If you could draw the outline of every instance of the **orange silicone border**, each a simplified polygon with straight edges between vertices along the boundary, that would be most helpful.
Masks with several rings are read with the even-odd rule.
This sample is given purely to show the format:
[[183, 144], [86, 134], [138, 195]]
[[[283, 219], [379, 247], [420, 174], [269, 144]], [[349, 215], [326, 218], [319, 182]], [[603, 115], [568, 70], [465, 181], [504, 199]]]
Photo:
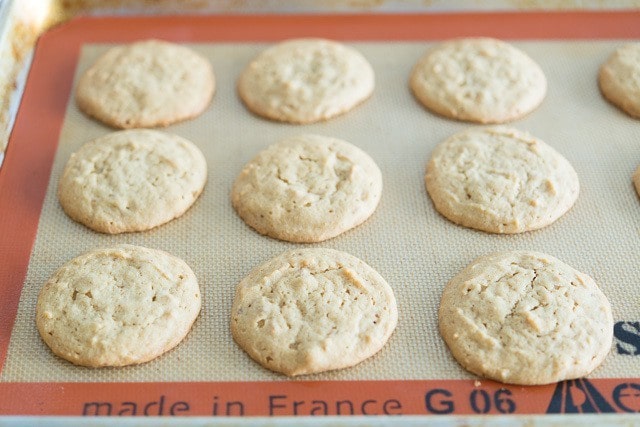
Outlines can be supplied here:
[[[402, 15], [247, 16], [113, 17], [79, 18], [50, 31], [39, 40], [0, 176], [0, 341], [0, 366], [4, 365], [20, 296], [36, 234], [39, 219], [67, 103], [70, 97], [73, 76], [81, 45], [85, 43], [122, 43], [154, 37], [180, 42], [214, 42], [273, 41], [292, 37], [315, 36], [346, 40], [428, 40], [467, 36], [489, 36], [506, 39], [640, 39], [640, 11], [617, 11], [613, 12], [563, 12]], [[307, 402], [298, 406], [299, 410], [317, 400], [332, 402], [349, 399], [361, 402], [360, 410], [371, 412], [383, 401], [399, 400], [402, 414], [424, 414], [435, 413], [426, 409], [426, 394], [438, 399], [440, 410], [447, 407], [446, 401], [454, 402], [456, 415], [482, 412], [497, 413], [511, 406], [495, 401], [496, 397], [513, 399], [519, 414], [540, 414], [547, 410], [553, 394], [560, 396], [560, 411], [589, 408], [588, 401], [600, 412], [638, 410], [621, 400], [621, 392], [632, 386], [640, 388], [640, 379], [598, 379], [538, 387], [508, 387], [488, 380], [478, 384], [473, 381], [316, 381], [201, 383], [0, 383], [0, 414], [43, 415], [82, 415], [84, 401], [136, 402], [153, 410], [160, 410], [160, 396], [164, 396], [162, 409], [168, 411], [172, 402], [183, 401], [190, 405], [190, 411], [179, 411], [181, 415], [211, 415], [216, 401], [221, 409], [229, 400], [246, 402], [245, 415], [269, 415], [269, 397], [287, 395], [287, 399]], [[276, 415], [294, 415], [293, 408], [278, 408]], [[598, 403], [598, 393], [607, 404]], [[287, 400], [278, 398], [275, 402], [284, 404]], [[484, 405], [486, 396], [493, 403]]]

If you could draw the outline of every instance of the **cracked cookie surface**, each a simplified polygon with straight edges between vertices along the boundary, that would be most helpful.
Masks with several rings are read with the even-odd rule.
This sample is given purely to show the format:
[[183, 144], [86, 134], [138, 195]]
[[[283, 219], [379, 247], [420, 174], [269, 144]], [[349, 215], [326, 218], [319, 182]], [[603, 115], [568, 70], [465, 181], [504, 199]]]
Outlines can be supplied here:
[[387, 342], [397, 323], [397, 308], [393, 291], [381, 275], [360, 259], [346, 253], [328, 249], [301, 249], [287, 252], [270, 260], [251, 271], [237, 286], [231, 314], [231, 332], [236, 342], [256, 361], [268, 369], [291, 376], [315, 373], [352, 366], [377, 353]]
[[42, 338], [55, 354], [75, 364], [89, 367], [122, 366], [141, 363], [154, 359], [179, 344], [188, 333], [200, 310], [201, 304], [200, 290], [194, 273], [185, 262], [165, 252], [132, 245], [120, 245], [114, 247], [90, 251], [70, 261], [57, 270], [40, 291], [36, 308], [36, 324]]
[[536, 108], [545, 97], [547, 85], [545, 76], [539, 65], [523, 52], [509, 44], [496, 39], [486, 38], [466, 38], [446, 42], [437, 46], [422, 57], [415, 66], [410, 77], [410, 86], [417, 99], [426, 107], [436, 113], [449, 118], [480, 123], [504, 123], [524, 116]]
[[499, 126], [486, 128], [474, 128], [455, 134], [435, 148], [428, 163], [425, 178], [426, 187], [437, 211], [456, 224], [493, 233], [518, 233], [538, 229], [551, 224], [568, 211], [576, 201], [579, 193], [579, 182], [577, 174], [569, 162], [559, 153], [542, 141], [524, 132], [511, 128]]
[[215, 90], [215, 80], [212, 67], [208, 60], [187, 47], [159, 40], [148, 40], [112, 48], [97, 60], [80, 78], [76, 92], [76, 101], [80, 109], [88, 115], [116, 128], [131, 128], [165, 126], [197, 116], [205, 110], [211, 101]]
[[323, 39], [294, 39], [280, 43], [268, 48], [251, 61], [242, 73], [238, 81], [238, 92], [245, 105], [254, 113], [273, 120], [295, 123], [309, 123], [328, 119], [349, 111], [369, 97], [373, 92], [375, 84], [374, 71], [364, 56], [356, 50], [340, 43]]
[[613, 321], [610, 303], [591, 277], [579, 272], [556, 258], [537, 252], [516, 251], [494, 254], [478, 258], [453, 278], [445, 287], [439, 309], [439, 330], [454, 357], [465, 368], [475, 374], [506, 383], [527, 385], [544, 384], [585, 376], [602, 363], [611, 348], [613, 333]]
[[261, 152], [242, 169], [233, 186], [231, 194], [232, 204], [242, 219], [259, 233], [278, 239], [295, 242], [319, 242], [336, 236], [362, 223], [373, 214], [381, 197], [382, 187], [381, 172], [371, 157], [350, 143], [334, 138], [308, 134], [289, 138], [272, 145]]
[[63, 210], [73, 219], [96, 231], [113, 234], [151, 229], [180, 216], [189, 209], [201, 193], [206, 182], [207, 167], [203, 154], [193, 143], [181, 137], [153, 130], [140, 129], [114, 132], [87, 143], [70, 156], [59, 182], [58, 197]]
[[636, 118], [640, 118], [640, 43], [631, 43], [619, 47], [607, 60], [600, 68], [598, 79], [600, 89], [604, 97], [613, 104], [631, 116]]

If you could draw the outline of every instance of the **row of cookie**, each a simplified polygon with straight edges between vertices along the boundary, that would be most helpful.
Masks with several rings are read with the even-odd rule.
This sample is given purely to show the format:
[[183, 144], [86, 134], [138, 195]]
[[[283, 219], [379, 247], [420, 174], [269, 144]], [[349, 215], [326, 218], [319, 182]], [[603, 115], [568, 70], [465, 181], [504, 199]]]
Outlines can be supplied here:
[[[613, 321], [610, 303], [592, 279], [554, 258], [540, 253], [517, 251], [480, 257], [449, 281], [442, 294], [438, 315], [440, 333], [455, 359], [466, 369], [475, 374], [502, 382], [527, 385], [544, 384], [585, 376], [602, 363], [612, 346]], [[251, 271], [237, 286], [230, 316], [230, 327], [234, 340], [252, 358], [266, 368], [292, 376], [350, 367], [374, 355], [387, 343], [397, 325], [398, 315], [394, 291], [379, 273], [360, 259], [346, 253], [328, 249], [301, 249], [287, 252], [268, 261]], [[37, 328], [43, 340], [55, 354], [75, 364], [89, 367], [122, 366], [147, 362], [174, 348], [185, 338], [199, 314], [202, 296], [195, 275], [185, 262], [165, 252], [131, 245], [121, 245], [85, 253], [63, 265], [44, 285], [38, 296], [36, 319]]]
[[[578, 196], [579, 186], [577, 174], [567, 160], [550, 146], [526, 133], [507, 127], [470, 128], [454, 135], [435, 148], [428, 164], [425, 177], [426, 187], [438, 212], [455, 223], [493, 233], [517, 233], [541, 228], [553, 222], [571, 208]], [[306, 134], [286, 139], [264, 149], [245, 165], [236, 179], [231, 192], [232, 205], [246, 223], [260, 233], [278, 239], [299, 243], [319, 242], [336, 236], [366, 221], [375, 211], [382, 194], [382, 174], [374, 160], [364, 152], [348, 142], [328, 137]], [[184, 138], [154, 130], [136, 129], [115, 132], [86, 143], [69, 158], [59, 182], [58, 197], [63, 210], [73, 219], [96, 231], [113, 234], [146, 230], [163, 224], [183, 214], [195, 201], [203, 190], [207, 176], [206, 160], [200, 150]]]
[[[362, 261], [346, 253], [328, 249], [303, 249], [285, 253], [256, 268], [238, 284], [231, 315], [232, 336], [245, 351], [267, 368], [290, 375], [306, 374], [351, 366], [371, 356], [382, 348], [396, 327], [397, 311], [395, 296], [390, 286], [375, 270]], [[44, 285], [39, 294], [36, 309], [36, 324], [42, 339], [55, 354], [77, 365], [92, 367], [123, 366], [147, 362], [177, 346], [189, 332], [200, 311], [202, 298], [196, 275], [184, 261], [163, 251], [130, 245], [118, 245], [84, 253], [60, 267]]]
[[[197, 116], [207, 108], [215, 92], [215, 77], [209, 61], [186, 47], [160, 41], [152, 40], [112, 48], [101, 57], [81, 76], [76, 93], [77, 105], [87, 114], [116, 128], [129, 128], [163, 126]], [[480, 123], [502, 123], [522, 117], [537, 107], [545, 97], [547, 84], [543, 70], [525, 53], [502, 41], [488, 38], [468, 38], [446, 42], [437, 46], [418, 61], [410, 77], [410, 86], [417, 99], [432, 111], [446, 117]], [[267, 49], [250, 62], [238, 79], [238, 92], [247, 107], [256, 114], [274, 120], [295, 123], [309, 123], [328, 119], [350, 110], [370, 96], [375, 87], [374, 70], [364, 56], [354, 49], [333, 41], [321, 39], [297, 39], [283, 42]], [[605, 97], [631, 115], [640, 118], [640, 89], [633, 82], [640, 77], [640, 44], [629, 44], [618, 49], [601, 69], [598, 81]]]
[[[233, 187], [231, 197], [233, 206], [244, 220], [259, 232], [275, 238], [296, 242], [316, 242], [331, 238], [364, 222], [376, 209], [382, 193], [382, 174], [373, 159], [352, 144], [337, 139], [313, 135], [302, 135], [273, 144], [261, 152], [242, 169]], [[83, 145], [68, 159], [58, 184], [58, 198], [63, 209], [69, 217], [96, 231], [113, 234], [148, 230], [180, 216], [196, 201], [205, 186], [208, 166], [202, 153], [192, 142], [178, 136], [147, 129], [134, 129], [111, 133]]]

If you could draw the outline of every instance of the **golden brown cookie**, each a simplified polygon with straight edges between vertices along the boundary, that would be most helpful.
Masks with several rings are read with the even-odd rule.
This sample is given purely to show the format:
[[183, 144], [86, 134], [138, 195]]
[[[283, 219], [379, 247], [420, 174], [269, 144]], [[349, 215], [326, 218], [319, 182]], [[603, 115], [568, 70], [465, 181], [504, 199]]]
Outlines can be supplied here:
[[480, 123], [503, 123], [517, 119], [534, 110], [544, 100], [547, 85], [545, 76], [541, 68], [525, 53], [509, 44], [496, 39], [486, 38], [465, 38], [445, 42], [437, 46], [425, 54], [414, 67], [410, 79], [410, 86], [417, 99], [430, 110], [447, 118]]
[[187, 47], [159, 40], [148, 40], [126, 45], [113, 47], [97, 60], [80, 78], [76, 92], [76, 100], [79, 108], [88, 115], [116, 128], [131, 128], [164, 126], [198, 116], [208, 107], [215, 90], [215, 79], [211, 65], [208, 60]]
[[231, 332], [236, 342], [256, 361], [268, 369], [291, 376], [315, 373], [352, 366], [377, 353], [385, 344], [395, 328], [397, 321], [396, 301], [392, 290], [384, 279], [366, 263], [349, 254], [329, 249], [304, 249], [287, 252], [270, 260], [253, 270], [237, 286], [231, 314]]
[[639, 196], [640, 194], [640, 165], [635, 171], [632, 177], [632, 181], [636, 190]]
[[36, 324], [42, 338], [55, 354], [75, 364], [92, 367], [132, 365], [150, 361], [178, 345], [188, 333], [200, 310], [201, 304], [200, 290], [194, 273], [184, 261], [162, 251], [129, 245], [120, 245], [110, 248], [98, 249], [85, 253], [63, 265], [45, 284], [39, 294], [36, 311]]
[[579, 183], [577, 174], [569, 162], [559, 153], [542, 141], [524, 132], [511, 128], [501, 127], [472, 128], [454, 135], [436, 147], [427, 166], [425, 178], [426, 187], [437, 211], [454, 223], [492, 233], [518, 233], [538, 229], [551, 224], [568, 211], [574, 205], [579, 193]]
[[206, 182], [207, 167], [203, 154], [193, 143], [181, 137], [154, 130], [137, 129], [121, 131], [109, 134], [87, 143], [71, 156], [66, 165], [58, 185], [58, 198], [65, 212], [73, 219], [96, 231], [113, 234], [146, 230], [156, 227], [182, 215], [195, 201], [201, 193]]
[[334, 138], [307, 134], [288, 138], [270, 146], [261, 152], [244, 167], [235, 181], [231, 194], [232, 204], [242, 219], [259, 233], [278, 239], [294, 242], [319, 242], [336, 236], [364, 222], [373, 214], [381, 197], [382, 179], [380, 170], [371, 157], [350, 143]]
[[260, 54], [245, 68], [238, 81], [238, 92], [245, 105], [254, 113], [273, 120], [295, 123], [309, 123], [328, 119], [349, 111], [369, 97], [373, 92], [375, 81], [373, 69], [364, 56], [354, 49], [340, 43], [323, 39], [296, 39], [282, 42], [267, 49]]
[[608, 59], [601, 67], [598, 78], [599, 86], [604, 97], [613, 104], [631, 116], [636, 118], [640, 118], [640, 43], [635, 42], [619, 47]]
[[553, 257], [541, 253], [525, 251], [514, 251], [494, 254], [478, 258], [453, 278], [445, 287], [439, 309], [439, 330], [454, 357], [465, 369], [478, 375], [506, 383], [529, 385], [545, 384], [586, 376], [603, 362], [612, 345], [613, 321], [610, 304], [593, 279]]

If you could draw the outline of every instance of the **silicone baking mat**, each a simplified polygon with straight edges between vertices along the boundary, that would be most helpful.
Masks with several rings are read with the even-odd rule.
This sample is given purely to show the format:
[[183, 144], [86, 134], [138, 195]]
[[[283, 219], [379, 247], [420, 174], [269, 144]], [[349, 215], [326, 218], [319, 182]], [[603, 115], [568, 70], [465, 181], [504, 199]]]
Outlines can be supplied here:
[[[640, 35], [640, 13], [551, 13], [534, 15], [509, 14], [420, 16], [131, 18], [83, 18], [51, 31], [40, 40], [5, 163], [0, 171], [1, 269], [0, 414], [106, 415], [210, 415], [535, 414], [569, 412], [637, 412], [640, 408], [640, 272], [640, 203], [631, 183], [631, 175], [640, 162], [640, 123], [603, 101], [596, 84], [597, 68], [618, 45]], [[573, 164], [581, 180], [581, 194], [574, 208], [554, 224], [539, 231], [509, 236], [492, 235], [456, 226], [436, 213], [423, 186], [424, 167], [434, 146], [449, 136], [472, 125], [434, 116], [419, 105], [409, 92], [407, 80], [412, 66], [423, 53], [441, 39], [470, 35], [494, 36], [509, 40], [540, 64], [550, 82], [546, 99], [534, 113], [510, 125], [531, 132], [557, 149]], [[77, 78], [100, 54], [113, 45], [154, 37], [187, 44], [213, 62], [218, 88], [212, 104], [202, 116], [164, 129], [194, 141], [206, 156], [210, 173], [203, 195], [183, 217], [148, 232], [113, 236], [96, 233], [66, 218], [56, 199], [57, 182], [68, 156], [85, 142], [113, 131], [79, 112], [72, 98]], [[612, 303], [615, 323], [615, 343], [604, 364], [586, 379], [539, 387], [508, 386], [479, 379], [457, 366], [437, 332], [437, 309], [443, 286], [458, 271], [476, 257], [496, 250], [531, 249], [554, 255], [595, 278]], [[303, 246], [327, 247], [346, 251], [368, 262], [388, 280], [398, 299], [399, 325], [383, 351], [353, 368], [293, 379], [262, 369], [233, 342], [229, 330], [229, 313], [236, 284], [256, 265], [288, 249]], [[40, 340], [34, 322], [36, 295], [47, 278], [64, 262], [91, 248], [127, 242], [165, 250], [185, 260], [196, 271], [203, 294], [203, 309], [189, 336], [176, 349], [147, 364], [119, 369], [92, 369], [77, 367], [54, 356]], [[296, 245], [260, 236], [242, 222], [230, 206], [229, 191], [240, 168], [261, 149], [285, 137], [304, 132], [340, 137], [366, 150], [376, 161], [383, 172], [384, 192], [374, 217], [359, 227], [319, 245]], [[274, 41], [300, 36], [319, 36], [341, 40], [361, 50], [376, 71], [376, 89], [373, 97], [353, 111], [327, 122], [302, 126], [271, 122], [249, 114], [236, 95], [235, 80], [249, 60]]]

